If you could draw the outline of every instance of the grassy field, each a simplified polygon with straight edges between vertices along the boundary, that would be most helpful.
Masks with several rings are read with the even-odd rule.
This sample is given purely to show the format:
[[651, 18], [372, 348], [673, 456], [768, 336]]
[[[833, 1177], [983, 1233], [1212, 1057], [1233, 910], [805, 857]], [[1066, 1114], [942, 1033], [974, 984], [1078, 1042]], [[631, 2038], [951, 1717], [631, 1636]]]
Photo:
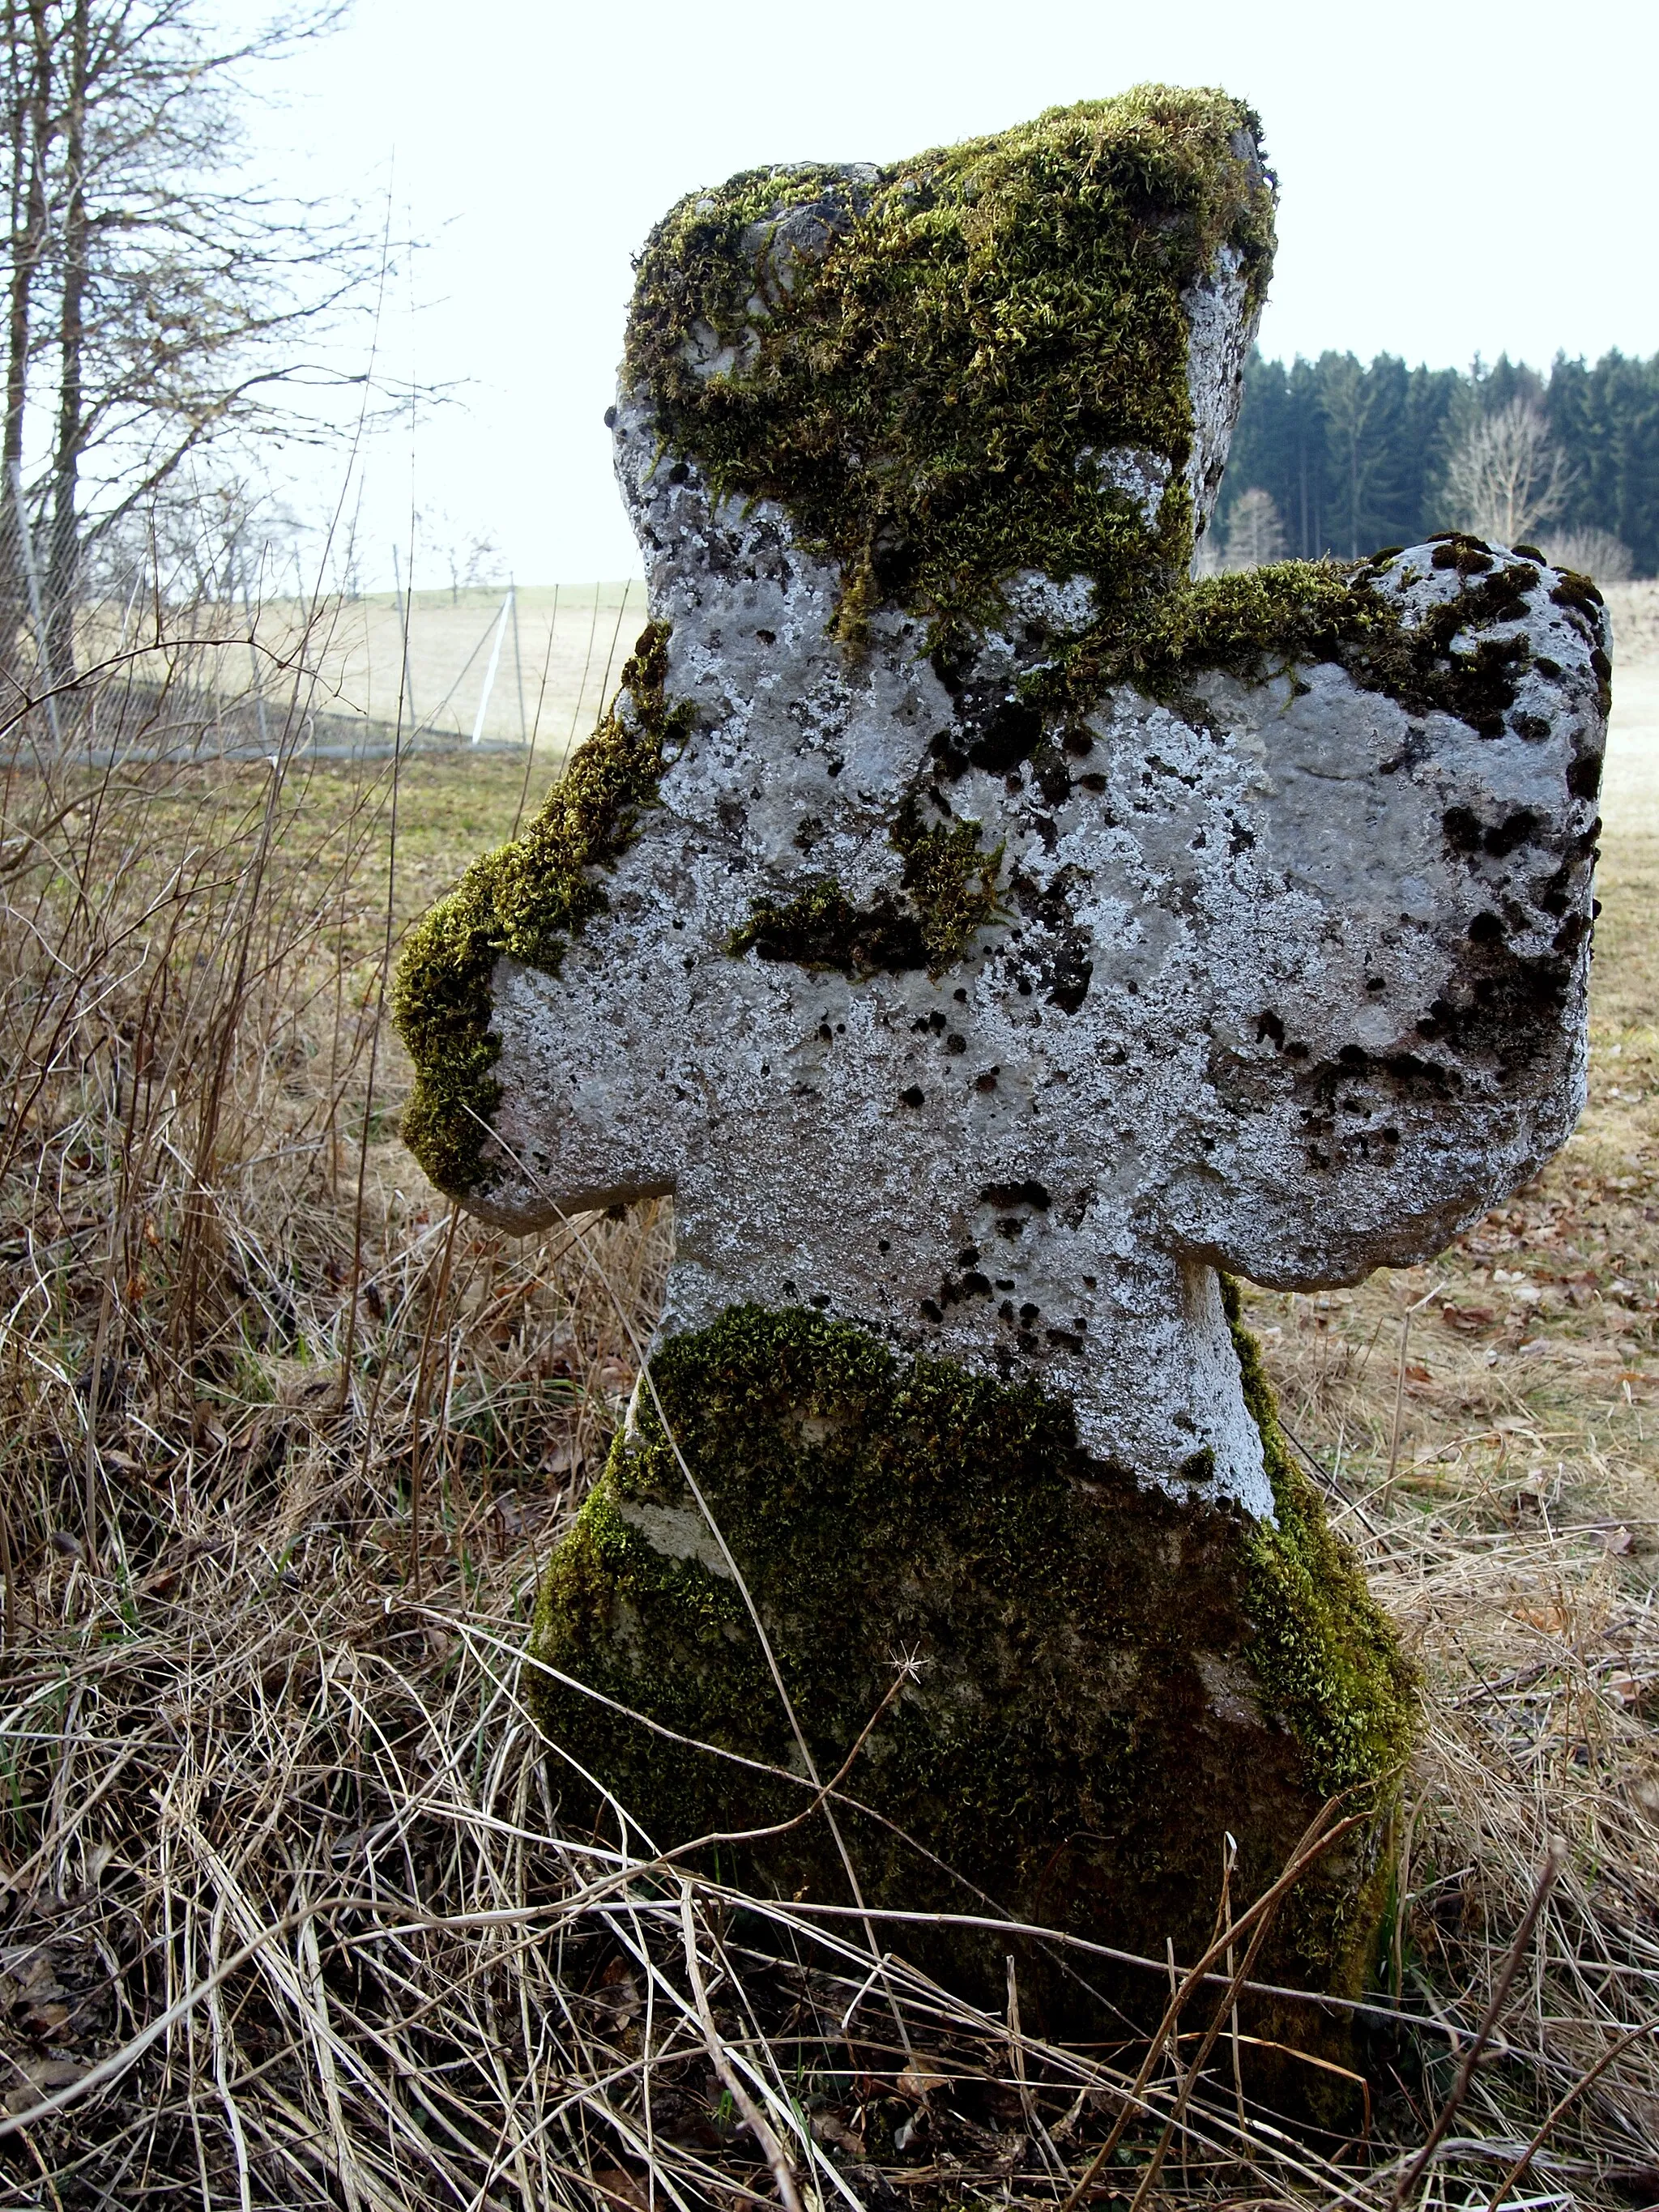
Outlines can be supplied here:
[[[1375, 2091], [1363, 2136], [1303, 2143], [1237, 2104], [1226, 2067], [1182, 2085], [1220, 1992], [1196, 1990], [1170, 2045], [1063, 2049], [958, 2004], [864, 1941], [654, 1857], [637, 1832], [562, 1832], [546, 1760], [520, 1703], [517, 1655], [538, 1571], [604, 1456], [659, 1300], [672, 1225], [662, 1206], [515, 1241], [451, 1216], [394, 1139], [405, 1070], [382, 1017], [387, 950], [429, 897], [539, 798], [550, 769], [497, 755], [410, 763], [396, 782], [383, 766], [10, 775], [0, 787], [0, 1435], [4, 1644], [0, 1676], [0, 2206], [731, 2208], [775, 2196], [878, 2207], [1100, 2201], [1392, 2207], [1416, 2153], [1453, 2106], [1415, 2203], [1486, 2205], [1539, 2136], [1507, 2201], [1529, 2206], [1659, 2203], [1659, 1634], [1652, 1616], [1659, 1515], [1659, 840], [1633, 802], [1608, 831], [1601, 876], [1589, 1112], [1558, 1162], [1435, 1264], [1328, 1295], [1249, 1297], [1291, 1431], [1424, 1670], [1425, 1723], [1399, 1816], [1400, 1894], [1362, 2043]], [[1518, 1961], [1509, 1955], [1554, 1847], [1560, 1869]]]
[[[187, 623], [172, 609], [163, 621], [165, 651], [141, 654], [135, 673], [158, 682], [165, 668], [201, 692], [234, 703], [255, 684], [265, 698], [267, 726], [278, 731], [291, 707], [340, 718], [329, 735], [336, 742], [359, 723], [368, 742], [380, 742], [399, 725], [404, 739], [470, 739], [476, 727], [488, 744], [533, 744], [536, 753], [560, 759], [592, 725], [644, 617], [644, 583], [635, 579], [611, 583], [518, 587], [503, 624], [504, 586], [415, 592], [406, 606], [392, 594], [203, 603], [190, 609]], [[154, 637], [144, 611], [119, 601], [87, 610], [81, 623], [80, 664], [86, 667]]]
[[278, 662], [290, 658], [303, 637], [305, 659], [319, 669], [322, 692], [333, 707], [388, 723], [398, 718], [400, 690], [406, 726], [471, 735], [495, 656], [481, 735], [495, 742], [516, 742], [535, 732], [538, 744], [558, 755], [591, 724], [644, 615], [644, 586], [638, 580], [612, 584], [520, 587], [516, 592], [516, 623], [509, 619], [495, 654], [495, 631], [505, 595], [501, 588], [414, 592], [408, 605], [409, 657], [404, 672], [401, 613], [392, 595], [380, 593], [298, 611], [293, 602], [274, 601], [259, 609], [255, 629], [260, 643]]

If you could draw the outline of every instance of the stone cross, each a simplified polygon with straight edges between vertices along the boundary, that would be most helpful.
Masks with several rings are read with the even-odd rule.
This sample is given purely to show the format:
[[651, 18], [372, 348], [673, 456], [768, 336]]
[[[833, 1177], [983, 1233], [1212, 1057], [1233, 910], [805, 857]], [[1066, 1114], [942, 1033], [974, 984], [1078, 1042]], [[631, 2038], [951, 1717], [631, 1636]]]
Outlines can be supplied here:
[[[1188, 580], [1218, 488], [1266, 276], [1273, 195], [1248, 112], [1215, 96], [1141, 91], [895, 168], [760, 172], [681, 204], [646, 249], [613, 425], [617, 475], [648, 574], [651, 620], [616, 707], [522, 849], [489, 860], [416, 939], [398, 1002], [422, 1080], [410, 1133], [437, 1176], [487, 1219], [526, 1231], [568, 1212], [672, 1194], [675, 1252], [647, 1396], [548, 1585], [536, 1650], [552, 1668], [684, 1734], [800, 1772], [833, 1772], [905, 1652], [920, 1664], [848, 1782], [841, 1845], [793, 1840], [775, 1879], [847, 1895], [847, 1836], [867, 1895], [948, 1904], [939, 1858], [1004, 1905], [1161, 1954], [1166, 1934], [1201, 1948], [1228, 1827], [1262, 1880], [1328, 1790], [1385, 1778], [1409, 1735], [1410, 1686], [1386, 1630], [1291, 1468], [1223, 1279], [1311, 1290], [1423, 1260], [1548, 1160], [1583, 1103], [1588, 936], [1609, 636], [1595, 590], [1533, 554], [1453, 536], [1355, 562]], [[665, 1844], [772, 1802], [749, 1770], [678, 1753], [549, 1678], [544, 1723]], [[1340, 1982], [1370, 1935], [1376, 1852], [1354, 1845], [1284, 1970]], [[789, 1723], [756, 1655], [752, 1601], [799, 1710]]]

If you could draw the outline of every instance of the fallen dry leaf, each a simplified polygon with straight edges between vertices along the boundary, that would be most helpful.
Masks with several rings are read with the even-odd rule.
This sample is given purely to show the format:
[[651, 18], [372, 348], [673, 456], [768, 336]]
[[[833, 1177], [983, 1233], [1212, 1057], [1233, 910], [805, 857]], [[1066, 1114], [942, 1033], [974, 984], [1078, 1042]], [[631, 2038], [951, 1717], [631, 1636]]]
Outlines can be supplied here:
[[1565, 1633], [1570, 1626], [1570, 1618], [1565, 1608], [1556, 1601], [1545, 1601], [1521, 1604], [1513, 1608], [1514, 1617], [1544, 1632], [1554, 1635]]
[[52, 2092], [72, 2085], [90, 2069], [88, 2063], [67, 2059], [15, 2060], [10, 2061], [26, 2077], [6, 2093], [3, 2109], [11, 2115], [25, 2112]]
[[630, 2209], [629, 2212], [647, 2212], [648, 2199], [647, 2192], [637, 2177], [618, 2167], [603, 2167], [592, 2170], [591, 2179], [596, 2193], [607, 2203]]
[[1460, 1307], [1449, 1304], [1442, 1308], [1442, 1323], [1449, 1328], [1467, 1333], [1474, 1333], [1492, 1326], [1496, 1317], [1493, 1309], [1486, 1307]]

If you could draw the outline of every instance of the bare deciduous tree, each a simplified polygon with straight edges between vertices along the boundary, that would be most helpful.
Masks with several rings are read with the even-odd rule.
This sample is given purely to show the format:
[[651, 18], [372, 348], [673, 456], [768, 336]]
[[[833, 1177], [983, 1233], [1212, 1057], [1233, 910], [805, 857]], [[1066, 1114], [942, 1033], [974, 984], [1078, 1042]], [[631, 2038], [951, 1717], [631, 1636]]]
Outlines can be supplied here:
[[1540, 526], [1559, 514], [1571, 483], [1569, 472], [1551, 438], [1547, 422], [1540, 406], [1522, 396], [1474, 420], [1447, 461], [1443, 492], [1453, 522], [1478, 536], [1509, 547], [1534, 537]]
[[327, 434], [325, 388], [349, 380], [327, 351], [341, 310], [363, 300], [380, 253], [352, 209], [326, 208], [261, 189], [247, 174], [244, 118], [263, 70], [332, 27], [339, 11], [324, 0], [307, 0], [248, 33], [223, 41], [206, 0], [0, 0], [0, 143], [9, 163], [4, 425], [0, 444], [0, 585], [12, 634], [27, 603], [22, 520], [28, 516], [38, 580], [53, 612], [54, 660], [67, 657], [70, 611], [88, 544], [165, 492], [186, 460], [275, 430], [305, 438]]
[[1578, 526], [1547, 535], [1540, 544], [1553, 565], [1585, 574], [1603, 583], [1627, 581], [1635, 572], [1632, 550], [1612, 532], [1592, 526]]
[[1286, 548], [1285, 532], [1275, 502], [1268, 492], [1256, 486], [1243, 490], [1233, 505], [1227, 521], [1224, 548], [1219, 565], [1224, 571], [1250, 568], [1284, 558]]

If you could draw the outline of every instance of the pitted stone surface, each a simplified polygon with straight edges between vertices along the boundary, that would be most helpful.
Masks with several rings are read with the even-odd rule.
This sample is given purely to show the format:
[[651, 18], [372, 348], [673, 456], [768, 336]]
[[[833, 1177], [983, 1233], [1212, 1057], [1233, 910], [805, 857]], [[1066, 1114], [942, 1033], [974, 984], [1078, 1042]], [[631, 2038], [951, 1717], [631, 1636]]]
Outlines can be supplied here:
[[[647, 1390], [545, 1576], [532, 1644], [532, 1702], [550, 1737], [663, 1843], [781, 1822], [767, 1881], [843, 1895], [849, 1853], [872, 1896], [926, 1913], [975, 1899], [1137, 1952], [1207, 1942], [1222, 1836], [1238, 1839], [1240, 1895], [1267, 1885], [1330, 1796], [1372, 1790], [1371, 1816], [1308, 1881], [1259, 1972], [1350, 1988], [1374, 1949], [1387, 1794], [1410, 1738], [1413, 1686], [1395, 1640], [1289, 1459], [1253, 1347], [1230, 1320], [1220, 1272], [1308, 1289], [1423, 1259], [1548, 1159], [1583, 1103], [1591, 878], [1609, 667], [1606, 615], [1587, 580], [1460, 537], [1360, 563], [1182, 581], [1220, 479], [1270, 249], [1270, 186], [1245, 112], [1221, 96], [1148, 88], [894, 168], [759, 172], [678, 209], [641, 263], [655, 369], [627, 378], [612, 416], [618, 478], [647, 564], [652, 619], [623, 694], [527, 841], [482, 863], [416, 937], [398, 1004], [422, 1078], [414, 1123], [435, 1175], [476, 1211], [509, 1227], [672, 1192], [677, 1246]], [[1078, 374], [1094, 428], [1057, 432], [1048, 366], [977, 383], [979, 326], [949, 322], [969, 264], [990, 328], [998, 282], [1028, 246], [1022, 299], [1064, 300], [1120, 379]], [[972, 438], [906, 436], [918, 396], [891, 268], [930, 298], [925, 392], [978, 413]], [[858, 528], [801, 525], [800, 453], [830, 453]], [[843, 308], [888, 349], [878, 392], [824, 371]], [[778, 1779], [836, 1769], [862, 1745], [835, 1840]], [[1029, 466], [1008, 558], [996, 477], [951, 486], [958, 449]], [[942, 1934], [937, 1966], [1001, 1998], [1003, 1943]], [[778, 501], [731, 422], [800, 439]], [[1117, 297], [1169, 403], [1152, 409], [1112, 351]], [[1075, 2015], [1077, 1987], [1034, 1960], [1054, 2019]], [[975, 262], [986, 210], [1030, 232]], [[957, 548], [990, 544], [984, 573], [959, 574]], [[721, 491], [695, 436], [714, 422]], [[897, 514], [895, 482], [939, 511]]]
[[[1563, 1140], [1582, 1104], [1594, 765], [1603, 735], [1592, 657], [1607, 641], [1537, 566], [1519, 618], [1480, 633], [1488, 645], [1524, 637], [1531, 659], [1501, 734], [1486, 738], [1444, 711], [1414, 712], [1332, 664], [1302, 665], [1255, 684], [1212, 673], [1177, 708], [1119, 687], [1049, 747], [1047, 769], [999, 750], [995, 714], [1056, 629], [1086, 617], [1087, 593], [1031, 577], [1011, 591], [1016, 617], [947, 691], [910, 617], [879, 614], [860, 665], [829, 635], [836, 582], [773, 511], [712, 510], [694, 468], [663, 469], [647, 404], [629, 400], [617, 421], [618, 471], [649, 566], [653, 612], [670, 624], [668, 690], [695, 702], [699, 722], [610, 889], [611, 908], [572, 944], [557, 979], [503, 960], [494, 985], [505, 1097], [496, 1118], [500, 1178], [477, 1203], [511, 1226], [650, 1191], [675, 1193], [677, 1250], [664, 1331], [698, 1327], [730, 1304], [804, 1302], [1007, 1378], [1034, 1373], [1072, 1397], [1088, 1449], [1146, 1478], [1270, 1511], [1258, 1438], [1240, 1400], [1212, 1271], [1285, 1287], [1327, 1285], [1421, 1259], [1534, 1172]], [[908, 801], [928, 826], [975, 823], [996, 867], [1000, 914], [945, 970], [845, 975], [728, 949], [760, 899], [783, 905], [829, 877], [857, 908], [902, 898], [894, 825]], [[1425, 545], [1393, 557], [1376, 585], [1412, 625], [1472, 586]]]

